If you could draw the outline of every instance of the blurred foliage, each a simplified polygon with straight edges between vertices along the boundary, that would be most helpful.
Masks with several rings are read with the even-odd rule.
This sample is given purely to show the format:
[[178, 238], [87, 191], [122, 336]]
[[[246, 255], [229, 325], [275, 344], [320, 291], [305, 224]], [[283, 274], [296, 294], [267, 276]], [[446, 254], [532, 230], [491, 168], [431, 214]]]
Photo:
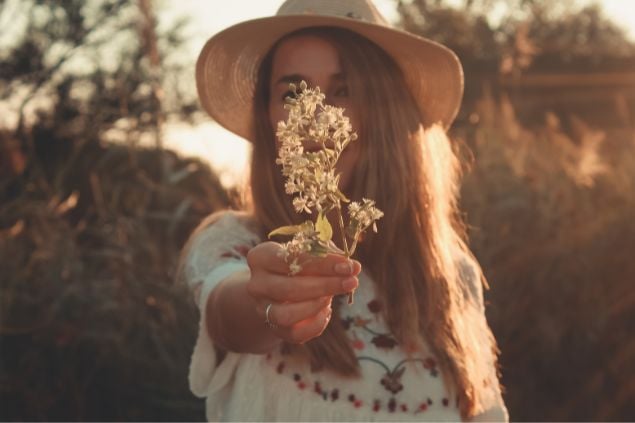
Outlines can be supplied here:
[[[554, 2], [546, 0], [466, 0], [458, 5], [444, 0], [398, 0], [397, 4], [402, 28], [447, 45], [457, 53], [465, 69], [465, 93], [463, 107], [457, 119], [457, 125], [467, 125], [473, 118], [475, 104], [490, 87], [497, 98], [501, 90], [509, 93], [522, 123], [532, 125], [541, 123], [544, 108], [548, 108], [564, 120], [571, 111], [604, 126], [615, 120], [615, 96], [635, 111], [635, 90], [626, 90], [615, 73], [622, 73], [622, 79], [629, 79], [631, 88], [635, 79], [635, 44], [627, 38], [626, 33], [606, 16], [599, 5], [573, 0]], [[545, 75], [552, 78], [551, 84], [535, 84], [523, 85], [523, 78], [529, 75]], [[578, 82], [571, 74], [588, 75], [592, 81]]]
[[181, 23], [163, 32], [155, 32], [150, 10], [141, 11], [137, 2], [120, 0], [21, 1], [0, 3], [0, 21], [11, 24], [1, 29], [3, 43], [0, 52], [0, 92], [6, 127], [0, 130], [0, 384], [0, 420], [115, 421], [191, 421], [204, 420], [204, 403], [190, 393], [187, 381], [189, 359], [198, 328], [198, 311], [187, 288], [173, 283], [173, 274], [179, 252], [192, 229], [209, 213], [231, 202], [212, 170], [198, 160], [183, 159], [166, 150], [139, 146], [142, 137], [161, 145], [161, 124], [172, 115], [182, 121], [192, 118], [196, 102], [172, 82], [180, 79], [181, 66], [166, 53], [157, 58], [156, 52], [178, 52], [184, 40]]
[[635, 46], [620, 28], [610, 21], [597, 5], [581, 5], [580, 1], [514, 0], [468, 0], [452, 3], [442, 0], [405, 0], [397, 2], [403, 28], [443, 43], [456, 51], [466, 70], [466, 98], [452, 135], [463, 144], [463, 155], [473, 163], [464, 180], [461, 206], [469, 226], [471, 246], [481, 263], [492, 289], [486, 295], [488, 319], [501, 347], [502, 383], [508, 389], [504, 397], [513, 421], [632, 421], [635, 416], [635, 332], [632, 324], [635, 320], [635, 264], [632, 259], [635, 243], [635, 96], [634, 84]]
[[401, 19], [401, 25], [404, 29], [440, 42], [455, 51], [469, 72], [465, 76], [469, 78], [489, 73], [515, 74], [520, 72], [569, 71], [591, 72], [613, 70], [631, 70], [635, 68], [635, 44], [629, 41], [623, 29], [611, 21], [597, 4], [583, 5], [574, 0], [555, 2], [547, 0], [466, 0], [459, 6], [449, 4], [443, 0], [399, 0], [397, 4]]
[[473, 167], [464, 180], [461, 203], [470, 227], [471, 245], [482, 265], [492, 289], [485, 294], [489, 321], [501, 347], [502, 382], [507, 388], [505, 399], [513, 421], [631, 421], [635, 415], [635, 350], [633, 322], [635, 318], [635, 263], [632, 259], [635, 240], [635, 130], [626, 128], [603, 131], [594, 129], [574, 118], [572, 130], [565, 130], [555, 115], [549, 113], [544, 126], [525, 128], [517, 119], [511, 102], [504, 98], [499, 103], [485, 96], [476, 107], [482, 118], [477, 129], [461, 133], [473, 155]]

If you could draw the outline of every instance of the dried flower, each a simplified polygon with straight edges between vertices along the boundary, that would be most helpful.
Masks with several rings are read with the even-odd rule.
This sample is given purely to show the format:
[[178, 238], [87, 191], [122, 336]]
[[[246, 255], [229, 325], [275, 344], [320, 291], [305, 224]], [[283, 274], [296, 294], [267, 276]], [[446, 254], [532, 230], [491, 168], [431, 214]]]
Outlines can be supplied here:
[[[282, 173], [286, 177], [285, 192], [290, 195], [294, 195], [293, 205], [296, 212], [311, 214], [314, 209], [319, 213], [314, 224], [311, 220], [299, 225], [281, 227], [273, 231], [268, 235], [293, 235], [293, 239], [283, 246], [282, 254], [288, 263], [290, 259], [290, 273], [295, 274], [301, 270], [301, 265], [298, 261], [298, 256], [303, 253], [322, 255], [329, 253], [343, 253], [349, 258], [354, 252], [360, 235], [371, 225], [376, 233], [376, 221], [384, 215], [375, 205], [374, 201], [364, 198], [361, 204], [352, 201], [349, 206], [349, 225], [344, 227], [341, 202], [350, 202], [339, 189], [340, 174], [336, 172], [335, 166], [341, 154], [349, 143], [357, 140], [357, 134], [353, 131], [349, 118], [344, 115], [344, 109], [324, 104], [325, 96], [318, 87], [310, 90], [303, 80], [298, 91], [294, 83], [289, 85], [294, 97], [287, 97], [285, 107], [288, 112], [288, 120], [278, 122], [276, 134], [281, 143], [276, 163], [282, 166]], [[343, 251], [332, 242], [333, 230], [326, 216], [331, 211], [337, 212], [344, 249]], [[347, 236], [353, 240], [350, 249]], [[349, 303], [353, 300], [349, 296]]]

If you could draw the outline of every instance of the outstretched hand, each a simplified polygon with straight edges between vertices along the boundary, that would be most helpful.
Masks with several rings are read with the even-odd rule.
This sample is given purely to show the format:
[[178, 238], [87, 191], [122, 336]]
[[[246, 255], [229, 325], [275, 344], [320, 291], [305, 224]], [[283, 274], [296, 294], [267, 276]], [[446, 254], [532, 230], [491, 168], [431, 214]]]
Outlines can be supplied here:
[[343, 256], [332, 254], [322, 257], [307, 255], [300, 256], [299, 261], [302, 265], [302, 270], [293, 276], [289, 276], [289, 266], [281, 256], [281, 246], [274, 242], [264, 242], [250, 250], [247, 257], [248, 264], [251, 270], [251, 276], [247, 286], [247, 291], [254, 299], [257, 305], [257, 312], [262, 315], [263, 322], [267, 321], [266, 310], [270, 304], [268, 316], [271, 330], [282, 339], [292, 343], [304, 343], [322, 334], [330, 321], [332, 310], [331, 305], [333, 296], [348, 293], [355, 289], [359, 283], [357, 276], [361, 270], [361, 265], [358, 261], [349, 259]]

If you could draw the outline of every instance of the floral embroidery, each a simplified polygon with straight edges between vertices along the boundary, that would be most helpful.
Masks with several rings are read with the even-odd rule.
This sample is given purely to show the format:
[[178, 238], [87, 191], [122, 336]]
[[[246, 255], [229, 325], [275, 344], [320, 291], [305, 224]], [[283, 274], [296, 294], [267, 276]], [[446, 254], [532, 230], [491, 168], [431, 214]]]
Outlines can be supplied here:
[[403, 386], [400, 379], [403, 374], [405, 370], [405, 367], [398, 370], [393, 372], [389, 372], [381, 379], [381, 383], [384, 387], [386, 389], [394, 394], [398, 393], [399, 391], [403, 390]]
[[423, 411], [426, 411], [428, 407], [428, 404], [424, 402], [420, 404], [416, 412], [414, 413], [416, 414]]
[[438, 376], [437, 364], [435, 360], [433, 358], [429, 357], [423, 361], [424, 368], [429, 370], [431, 376], [436, 377]]
[[[382, 384], [389, 386], [393, 383], [398, 383], [394, 386], [399, 386], [397, 392], [404, 388], [398, 381], [405, 371], [405, 362], [412, 360], [402, 360], [391, 373], [390, 379], [385, 376], [382, 380]], [[340, 390], [336, 388], [329, 391], [322, 388], [320, 381], [316, 380], [313, 383], [313, 391], [317, 394], [321, 396], [324, 401], [337, 401], [340, 396]], [[388, 401], [386, 405], [387, 410], [392, 413], [398, 411], [408, 413], [410, 409], [407, 404], [403, 403], [399, 404], [396, 397], [391, 397]], [[295, 382], [299, 390], [305, 390], [309, 384], [307, 381], [302, 380], [302, 375], [298, 373], [293, 373], [292, 377]], [[357, 398], [355, 394], [349, 393], [346, 397], [353, 407], [358, 408], [362, 407], [364, 403], [361, 399]], [[427, 410], [434, 402], [428, 397], [426, 401], [420, 403], [413, 414], [416, 414]], [[372, 411], [379, 412], [382, 408], [382, 400], [375, 398], [372, 403]], [[285, 367], [284, 362], [280, 362], [277, 368], [278, 373], [282, 373]], [[450, 401], [446, 398], [442, 398], [443, 405], [447, 407]], [[369, 357], [370, 361], [379, 361]], [[384, 380], [388, 381], [385, 384]]]
[[[382, 360], [374, 357], [363, 355], [357, 355], [358, 362], [365, 361], [372, 362], [382, 367], [385, 371], [379, 382], [390, 394], [385, 403], [379, 397], [365, 403], [376, 413], [383, 409], [391, 413], [399, 412], [413, 414], [425, 412], [434, 404], [433, 400], [429, 397], [419, 403], [409, 405], [398, 400], [398, 394], [404, 390], [402, 378], [407, 368], [406, 363], [411, 362], [420, 362], [424, 369], [428, 371], [431, 377], [438, 377], [438, 363], [433, 357], [411, 358], [403, 359], [391, 368]], [[359, 331], [372, 335], [370, 342], [378, 348], [388, 350], [395, 348], [399, 344], [390, 332], [382, 333], [371, 328], [371, 323], [380, 318], [379, 314], [383, 307], [379, 300], [375, 299], [367, 303], [368, 310], [375, 314], [375, 318], [368, 319], [361, 315], [343, 316], [341, 320], [343, 326], [348, 332], [352, 348], [360, 352], [366, 349], [367, 338], [362, 338]], [[300, 373], [287, 372], [294, 382], [299, 390], [311, 390], [325, 401], [336, 402], [341, 396], [349, 401], [352, 407], [357, 408], [364, 406], [364, 401], [351, 392], [346, 393], [342, 392], [338, 388], [326, 389], [319, 380], [305, 380]], [[418, 351], [419, 347], [415, 343], [406, 341], [403, 346], [404, 350], [411, 352]], [[283, 342], [279, 351], [282, 356], [292, 354], [291, 347]], [[276, 368], [277, 373], [285, 373], [285, 361], [279, 361]], [[439, 398], [438, 402], [445, 407], [449, 407], [449, 398]], [[267, 359], [270, 360], [271, 355], [267, 355]]]
[[380, 334], [376, 336], [370, 341], [377, 347], [380, 348], [386, 348], [391, 349], [395, 347], [398, 343], [395, 339], [385, 334]]
[[354, 325], [357, 327], [364, 328], [373, 320], [369, 319], [362, 319], [361, 317], [357, 316], [356, 316], [354, 320]]

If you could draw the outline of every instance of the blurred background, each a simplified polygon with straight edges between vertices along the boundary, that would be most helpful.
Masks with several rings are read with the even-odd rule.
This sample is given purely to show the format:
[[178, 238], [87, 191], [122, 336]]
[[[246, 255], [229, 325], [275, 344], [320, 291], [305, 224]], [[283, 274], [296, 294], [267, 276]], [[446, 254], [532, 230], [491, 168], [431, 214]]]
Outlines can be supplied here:
[[[191, 230], [206, 215], [221, 208], [240, 207], [249, 144], [219, 128], [200, 111], [192, 74], [198, 51], [210, 35], [234, 23], [275, 13], [280, 0], [179, 0], [0, 0], [0, 403], [1, 420], [107, 420], [204, 421], [204, 403], [189, 392], [186, 376], [198, 324], [198, 311], [188, 291], [172, 282], [178, 254]], [[460, 205], [469, 226], [470, 243], [486, 273], [492, 290], [486, 291], [487, 317], [501, 347], [502, 381], [511, 418], [516, 421], [635, 421], [635, 20], [635, 4], [629, 0], [584, 1], [580, 0], [377, 0], [377, 6], [395, 25], [449, 45], [460, 56], [466, 71], [466, 100], [451, 134], [467, 164]]]

